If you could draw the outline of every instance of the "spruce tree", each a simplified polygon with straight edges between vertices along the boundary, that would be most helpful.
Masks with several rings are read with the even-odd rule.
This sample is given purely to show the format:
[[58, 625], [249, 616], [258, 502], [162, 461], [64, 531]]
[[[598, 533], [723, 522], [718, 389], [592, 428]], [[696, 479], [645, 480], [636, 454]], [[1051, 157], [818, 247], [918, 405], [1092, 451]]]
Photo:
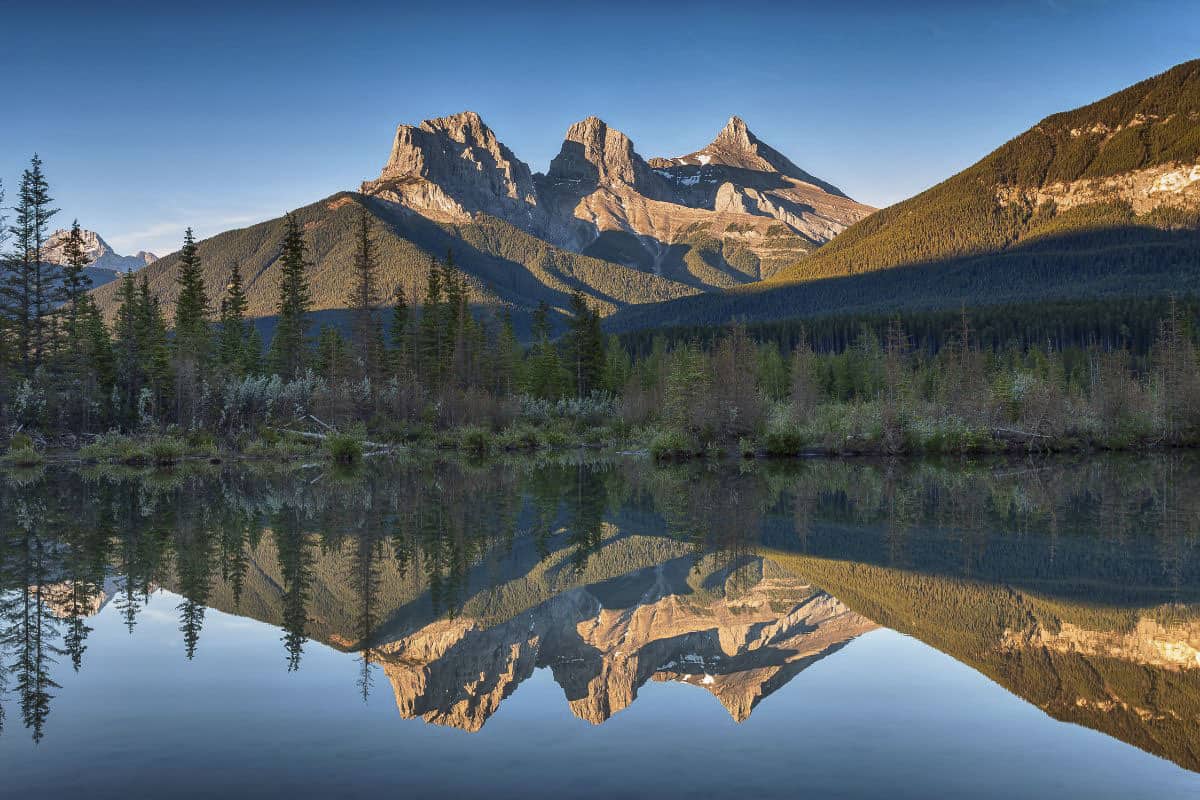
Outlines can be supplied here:
[[392, 314], [391, 340], [393, 368], [398, 372], [402, 372], [410, 366], [410, 312], [403, 286], [397, 285], [394, 296]]
[[353, 262], [354, 284], [348, 299], [351, 318], [351, 334], [356, 359], [360, 365], [362, 374], [371, 377], [377, 377], [381, 370], [380, 356], [382, 347], [381, 330], [377, 314], [379, 300], [376, 246], [371, 236], [370, 215], [365, 207], [360, 206], [357, 220], [355, 253]]
[[183, 246], [180, 252], [178, 281], [179, 291], [175, 312], [175, 333], [174, 346], [177, 358], [183, 361], [192, 361], [201, 369], [205, 365], [209, 354], [210, 334], [208, 319], [210, 308], [202, 272], [202, 264], [192, 230], [189, 226], [185, 233]]
[[174, 372], [176, 379], [176, 421], [189, 426], [194, 423], [198, 407], [200, 386], [207, 372], [211, 351], [211, 335], [208, 318], [210, 309], [202, 272], [202, 265], [191, 227], [186, 230], [181, 252], [178, 278], [179, 292], [175, 312], [175, 334], [173, 342]]
[[222, 299], [220, 309], [220, 327], [217, 346], [217, 360], [223, 370], [232, 375], [244, 374], [247, 370], [249, 337], [245, 315], [248, 303], [244, 292], [239, 265], [235, 262], [226, 290], [226, 296]]
[[142, 373], [138, 294], [133, 272], [126, 272], [121, 281], [117, 294], [118, 308], [114, 325], [114, 343], [113, 347], [115, 379], [119, 397], [118, 406], [114, 411], [124, 420], [131, 420], [144, 380]]
[[312, 302], [306, 275], [307, 261], [307, 250], [299, 223], [290, 212], [286, 217], [286, 228], [280, 260], [281, 270], [280, 298], [278, 306], [278, 320], [269, 355], [269, 366], [272, 371], [287, 379], [295, 378], [303, 372], [307, 361], [307, 345], [308, 313]]
[[441, 385], [441, 378], [445, 371], [443, 342], [444, 336], [443, 316], [442, 271], [436, 260], [431, 256], [427, 276], [426, 292], [423, 304], [419, 327], [419, 356], [421, 375], [428, 387], [435, 388]]
[[67, 325], [68, 332], [74, 327], [74, 322], [82, 313], [82, 306], [92, 285], [92, 279], [86, 274], [85, 269], [89, 262], [84, 246], [82, 231], [79, 222], [75, 219], [63, 249], [63, 255], [65, 262], [62, 268], [63, 274], [63, 288], [67, 305], [68, 320]]
[[521, 370], [522, 362], [522, 352], [514, 329], [511, 309], [506, 307], [503, 313], [500, 330], [496, 338], [496, 352], [494, 360], [493, 380], [493, 391], [500, 396], [511, 395], [522, 382]]
[[59, 404], [63, 411], [71, 410], [71, 424], [84, 425], [86, 417], [90, 416], [88, 407], [94, 400], [84, 385], [91, 375], [90, 355], [85, 324], [90, 298], [87, 292], [93, 282], [84, 270], [89, 262], [85, 251], [81, 227], [75, 219], [63, 247], [63, 306], [60, 310], [63, 320], [64, 345], [55, 363], [57, 368], [53, 372], [63, 399]]
[[570, 325], [567, 344], [571, 371], [577, 397], [583, 398], [602, 385], [605, 366], [605, 344], [598, 313], [594, 312], [589, 308], [583, 295], [577, 291], [571, 295], [571, 308], [573, 316]]
[[58, 211], [50, 206], [52, 200], [39, 158], [35, 153], [28, 168], [23, 172], [18, 192], [14, 221], [9, 229], [15, 250], [9, 257], [9, 268], [0, 287], [0, 295], [6, 316], [15, 333], [15, 348], [21, 359], [21, 370], [28, 378], [44, 362], [52, 343], [53, 331], [52, 316], [61, 298], [61, 271], [59, 266], [43, 262], [43, 250], [49, 221]]
[[152, 412], [159, 412], [168, 406], [172, 376], [167, 328], [160, 302], [150, 291], [147, 277], [143, 274], [138, 289], [137, 301], [138, 307], [136, 318], [139, 358], [146, 385], [151, 390]]

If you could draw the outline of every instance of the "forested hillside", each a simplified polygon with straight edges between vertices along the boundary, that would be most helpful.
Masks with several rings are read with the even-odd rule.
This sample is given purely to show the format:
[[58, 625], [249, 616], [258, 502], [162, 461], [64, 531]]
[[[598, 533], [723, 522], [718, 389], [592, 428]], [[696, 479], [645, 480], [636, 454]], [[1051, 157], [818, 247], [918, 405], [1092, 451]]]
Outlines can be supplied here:
[[655, 325], [688, 325], [771, 320], [836, 313], [926, 310], [1053, 299], [1082, 299], [1194, 292], [1200, 281], [1200, 63], [1191, 61], [1090, 105], [1049, 117], [966, 170], [910, 199], [880, 211], [854, 225], [810, 256], [763, 282], [715, 296], [686, 299], [652, 309], [631, 309], [612, 320], [609, 327], [620, 332]]
[[[554, 309], [567, 309], [571, 292], [580, 289], [603, 314], [627, 303], [665, 300], [697, 290], [646, 272], [562, 250], [497, 219], [483, 215], [467, 224], [435, 223], [385, 202], [345, 191], [294, 212], [308, 242], [308, 278], [315, 311], [346, 308], [355, 242], [352, 232], [358, 220], [357, 208], [365, 207], [371, 215], [371, 234], [377, 245], [379, 285], [389, 298], [399, 286], [408, 298], [419, 297], [426, 285], [431, 258], [444, 259], [449, 252], [467, 278], [471, 303], [487, 307], [511, 306], [521, 316], [544, 301]], [[279, 262], [287, 221], [282, 217], [242, 229], [229, 231], [198, 243], [205, 284], [210, 287], [225, 287], [236, 263], [244, 276], [248, 317], [270, 317], [277, 313], [280, 276]], [[179, 253], [170, 254], [139, 272], [148, 278], [150, 292], [161, 301], [166, 317], [171, 318], [178, 293]], [[117, 309], [117, 284], [99, 287], [94, 294], [101, 308], [110, 319]]]

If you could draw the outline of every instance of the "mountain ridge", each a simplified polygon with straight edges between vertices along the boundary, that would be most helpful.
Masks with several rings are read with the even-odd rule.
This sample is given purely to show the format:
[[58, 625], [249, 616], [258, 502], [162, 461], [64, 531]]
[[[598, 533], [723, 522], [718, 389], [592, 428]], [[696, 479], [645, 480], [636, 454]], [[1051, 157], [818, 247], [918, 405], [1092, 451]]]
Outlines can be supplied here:
[[1200, 251], [1200, 127], [1200, 61], [1194, 59], [1080, 108], [1050, 115], [962, 171], [911, 198], [881, 210], [851, 226], [808, 257], [779, 270], [764, 281], [706, 297], [676, 301], [655, 309], [632, 307], [609, 321], [611, 330], [633, 330], [668, 321], [676, 325], [726, 324], [733, 320], [766, 321], [859, 310], [931, 310], [1026, 300], [1157, 294], [1195, 289], [1200, 281], [1195, 265]]

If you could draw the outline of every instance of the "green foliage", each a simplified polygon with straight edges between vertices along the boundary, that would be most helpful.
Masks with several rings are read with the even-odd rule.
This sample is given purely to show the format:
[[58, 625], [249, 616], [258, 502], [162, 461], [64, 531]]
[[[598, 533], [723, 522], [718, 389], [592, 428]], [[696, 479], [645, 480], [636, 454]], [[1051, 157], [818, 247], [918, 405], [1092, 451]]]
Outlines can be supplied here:
[[329, 458], [335, 462], [345, 464], [354, 464], [362, 460], [363, 452], [363, 443], [359, 437], [351, 433], [331, 433], [325, 440], [325, 448]]
[[702, 454], [704, 450], [697, 440], [688, 435], [685, 431], [673, 427], [659, 431], [651, 440], [649, 447], [651, 456], [657, 461], [668, 461], [686, 459]]
[[480, 427], [470, 426], [459, 431], [458, 440], [458, 447], [464, 452], [478, 456], [487, 455], [493, 448], [493, 434], [487, 429]]
[[306, 337], [309, 324], [308, 315], [312, 302], [307, 274], [307, 247], [300, 224], [295, 214], [286, 215], [281, 247], [278, 303], [276, 307], [278, 319], [268, 358], [272, 370], [285, 377], [292, 377], [300, 374], [306, 363]]
[[39, 466], [45, 462], [45, 456], [38, 450], [31, 448], [23, 448], [19, 449], [11, 449], [4, 455], [4, 462], [9, 465], [17, 467], [32, 467]]

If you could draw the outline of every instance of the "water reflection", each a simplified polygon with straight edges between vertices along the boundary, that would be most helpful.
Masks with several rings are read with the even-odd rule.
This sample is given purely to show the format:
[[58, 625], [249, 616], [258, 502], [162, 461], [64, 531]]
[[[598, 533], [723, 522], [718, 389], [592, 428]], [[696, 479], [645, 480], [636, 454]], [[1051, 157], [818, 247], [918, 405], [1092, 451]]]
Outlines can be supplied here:
[[203, 653], [206, 608], [266, 621], [280, 630], [281, 669], [299, 670], [310, 639], [358, 656], [358, 690], [367, 697], [378, 674], [387, 680], [401, 715], [477, 732], [533, 670], [548, 667], [573, 714], [597, 724], [630, 705], [648, 680], [686, 682], [712, 694], [738, 722], [802, 670], [880, 625], [908, 634], [962, 661], [1056, 718], [1077, 722], [1200, 772], [1200, 473], [1189, 457], [1165, 456], [1046, 463], [839, 463], [657, 468], [639, 460], [517, 462], [486, 466], [440, 461], [375, 465], [354, 474], [199, 467], [164, 473], [97, 469], [10, 473], [0, 493], [3, 518], [0, 624], [0, 710], [16, 712], [34, 741], [45, 737], [60, 669], [86, 669], [90, 620], [111, 602], [132, 634], [148, 599], [161, 589], [174, 593], [184, 658]]

